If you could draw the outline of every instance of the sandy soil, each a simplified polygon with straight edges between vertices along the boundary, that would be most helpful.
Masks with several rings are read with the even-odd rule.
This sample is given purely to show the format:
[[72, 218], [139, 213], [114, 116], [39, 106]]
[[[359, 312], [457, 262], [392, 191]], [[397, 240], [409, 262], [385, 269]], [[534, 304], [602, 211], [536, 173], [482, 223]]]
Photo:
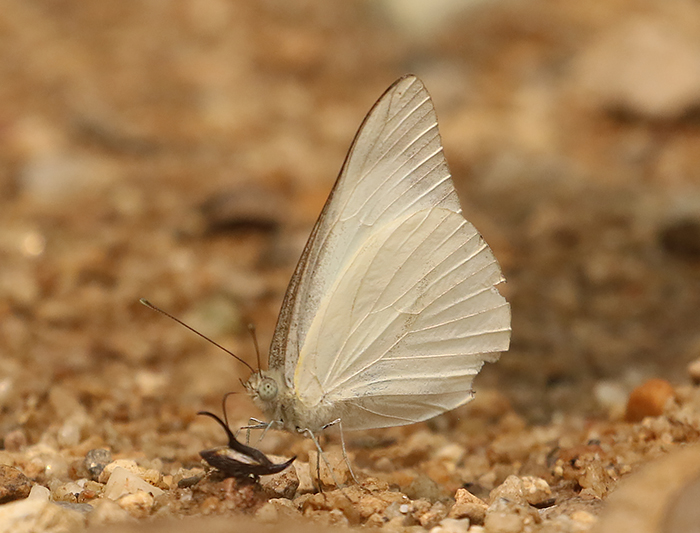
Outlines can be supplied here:
[[[452, 11], [457, 1], [411, 16], [413, 3], [234, 1], [96, 3], [7, 0], [0, 16], [0, 492], [0, 531], [75, 531], [116, 522], [116, 531], [153, 527], [153, 520], [189, 517], [167, 531], [214, 530], [227, 524], [311, 522], [319, 527], [361, 525], [400, 531], [611, 531], [635, 517], [639, 531], [669, 531], [694, 511], [678, 494], [697, 490], [700, 460], [692, 445], [700, 440], [700, 370], [687, 366], [700, 356], [700, 8], [695, 2], [607, 1], [572, 3], [549, 0], [481, 2]], [[260, 485], [218, 481], [206, 473], [198, 452], [225, 443], [224, 432], [197, 410], [219, 411], [223, 393], [242, 390], [247, 368], [183, 328], [137, 303], [144, 296], [254, 364], [256, 355], [245, 325], [254, 323], [265, 354], [286, 284], [363, 115], [387, 86], [406, 71], [420, 75], [435, 100], [445, 149], [467, 216], [490, 243], [509, 281], [502, 288], [514, 311], [512, 349], [477, 377], [475, 402], [425, 424], [345, 435], [361, 482], [338, 490], [322, 471], [325, 493], [313, 491], [315, 459], [310, 441], [275, 431], [264, 439], [261, 449], [282, 459], [297, 455], [294, 469]], [[243, 393], [229, 398], [229, 417], [234, 427], [259, 414]], [[337, 435], [330, 431], [324, 444], [333, 462], [340, 460]], [[136, 475], [128, 482], [108, 484], [117, 466]]]

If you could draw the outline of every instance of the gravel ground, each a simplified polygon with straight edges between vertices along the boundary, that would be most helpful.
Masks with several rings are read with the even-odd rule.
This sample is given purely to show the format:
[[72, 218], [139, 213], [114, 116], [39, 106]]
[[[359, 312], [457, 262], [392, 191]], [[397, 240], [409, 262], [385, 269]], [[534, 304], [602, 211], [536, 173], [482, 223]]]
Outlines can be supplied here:
[[[251, 2], [219, 0], [99, 3], [7, 0], [0, 16], [0, 491], [0, 531], [193, 531], [284, 524], [285, 530], [371, 527], [394, 531], [476, 532], [687, 531], [700, 521], [693, 500], [700, 477], [700, 145], [700, 6], [690, 1], [597, 0], [586, 4], [533, 1], [447, 2], [421, 12], [421, 2]], [[288, 279], [364, 113], [391, 82], [408, 71], [421, 76], [436, 103], [445, 150], [467, 215], [491, 245], [509, 281], [502, 288], [514, 311], [512, 349], [477, 377], [475, 401], [425, 424], [345, 434], [360, 484], [341, 487], [321, 468], [322, 494], [314, 489], [316, 457], [312, 442], [272, 431], [259, 446], [277, 462], [298, 456], [292, 468], [255, 484], [217, 479], [198, 454], [227, 442], [221, 428], [197, 411], [219, 412], [226, 392], [232, 428], [258, 414], [238, 382], [248, 377], [244, 365], [137, 302], [144, 296], [255, 365], [255, 352], [246, 325], [253, 322], [265, 354]], [[339, 478], [347, 481], [337, 434], [329, 430], [323, 444]]]

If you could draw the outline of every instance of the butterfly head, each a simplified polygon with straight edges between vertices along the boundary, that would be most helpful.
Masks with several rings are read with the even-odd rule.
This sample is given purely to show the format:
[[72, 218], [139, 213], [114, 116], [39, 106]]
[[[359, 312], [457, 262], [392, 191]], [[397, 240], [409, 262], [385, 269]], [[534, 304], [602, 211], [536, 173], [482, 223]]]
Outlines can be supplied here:
[[277, 404], [280, 393], [279, 380], [267, 371], [259, 371], [252, 374], [245, 384], [245, 388], [256, 404], [257, 404], [266, 411], [267, 406]]
[[275, 422], [288, 431], [298, 431], [302, 428], [308, 428], [314, 431], [319, 431], [321, 427], [327, 423], [328, 416], [319, 416], [318, 409], [312, 410], [306, 408], [285, 381], [281, 370], [275, 368], [268, 370], [263, 370], [253, 373], [244, 385], [248, 394], [265, 415], [268, 420]]

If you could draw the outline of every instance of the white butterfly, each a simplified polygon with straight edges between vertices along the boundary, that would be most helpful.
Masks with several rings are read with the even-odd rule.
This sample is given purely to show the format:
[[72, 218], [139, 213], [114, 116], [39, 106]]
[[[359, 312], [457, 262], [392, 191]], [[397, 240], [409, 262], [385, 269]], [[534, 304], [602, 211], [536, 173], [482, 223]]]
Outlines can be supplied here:
[[504, 280], [496, 258], [475, 228], [464, 218], [444, 155], [432, 101], [423, 84], [415, 76], [405, 76], [393, 84], [372, 108], [357, 133], [338, 178], [309, 239], [286, 292], [269, 353], [269, 369], [254, 373], [246, 384], [247, 391], [269, 419], [288, 430], [312, 434], [339, 420], [345, 429], [363, 429], [396, 426], [423, 421], [464, 404], [473, 397], [472, 381], [485, 362], [493, 362], [510, 346], [510, 306], [494, 286]]

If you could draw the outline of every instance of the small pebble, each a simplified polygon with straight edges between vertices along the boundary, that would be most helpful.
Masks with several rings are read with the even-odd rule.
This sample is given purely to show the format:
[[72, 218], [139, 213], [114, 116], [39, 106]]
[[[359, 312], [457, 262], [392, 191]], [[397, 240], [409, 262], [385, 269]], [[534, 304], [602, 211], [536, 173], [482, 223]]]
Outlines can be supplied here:
[[409, 498], [414, 499], [425, 499], [431, 501], [436, 501], [445, 497], [446, 496], [444, 488], [439, 485], [432, 479], [428, 476], [419, 472], [414, 480], [406, 487], [404, 491]]
[[198, 467], [189, 469], [182, 468], [178, 470], [172, 478], [172, 482], [181, 488], [185, 488], [196, 485], [201, 479], [205, 477], [206, 473], [203, 468]]
[[97, 481], [99, 478], [106, 465], [112, 462], [112, 455], [109, 450], [97, 448], [98, 449], [93, 449], [87, 452], [84, 462], [85, 467], [90, 474], [92, 480]]
[[43, 501], [49, 501], [50, 495], [50, 490], [42, 485], [36, 484], [31, 488], [31, 490], [27, 498], [27, 499]]
[[26, 498], [30, 493], [32, 483], [19, 469], [5, 465], [0, 465], [0, 504]]
[[157, 497], [165, 492], [163, 490], [148, 483], [136, 474], [121, 467], [116, 467], [112, 473], [104, 489], [104, 497], [114, 500], [117, 500], [126, 495], [133, 494], [140, 492], [145, 492]]
[[83, 489], [75, 482], [68, 482], [56, 487], [52, 487], [52, 496], [54, 501], [73, 502], [77, 502], [77, 499]]
[[447, 514], [447, 509], [444, 503], [440, 502], [437, 502], [432, 505], [430, 509], [419, 517], [419, 522], [422, 527], [429, 530], [435, 527], [443, 521]]
[[524, 487], [523, 480], [514, 475], [509, 475], [503, 483], [491, 491], [489, 495], [489, 500], [492, 504], [499, 499], [504, 499], [510, 502], [520, 504], [524, 504], [526, 500], [524, 492]]
[[374, 515], [379, 519], [378, 522], [381, 522], [388, 507], [387, 502], [383, 500], [374, 494], [369, 494], [362, 496], [357, 506], [360, 516], [364, 518], [371, 517]]
[[204, 477], [203, 473], [198, 475], [191, 476], [184, 478], [180, 479], [177, 483], [178, 488], [189, 488], [199, 483]]
[[131, 494], [127, 494], [116, 500], [120, 507], [127, 511], [130, 515], [138, 518], [142, 518], [149, 515], [153, 506], [155, 499], [153, 495], [149, 492], [144, 492], [143, 490], [139, 490]]
[[524, 484], [522, 480], [516, 476], [511, 475], [498, 487], [491, 492], [490, 496], [491, 504], [487, 510], [483, 525], [489, 533], [515, 533], [521, 531], [524, 527], [541, 522], [541, 518], [537, 510], [526, 501], [523, 488]]
[[137, 475], [140, 475], [141, 469], [134, 460], [128, 459], [118, 459], [104, 466], [103, 471], [100, 473], [98, 481], [101, 483], [107, 483], [113, 471], [117, 468], [123, 468]]
[[552, 492], [550, 487], [546, 480], [532, 476], [526, 476], [522, 478], [523, 488], [523, 493], [525, 498], [530, 505], [537, 507], [552, 499]]
[[315, 493], [314, 480], [315, 476], [311, 476], [309, 464], [301, 462], [297, 460], [294, 464], [299, 481], [299, 485], [297, 489], [297, 494]]
[[483, 524], [487, 508], [487, 504], [463, 488], [459, 488], [455, 495], [455, 503], [448, 513], [448, 518], [455, 519], [463, 519], [468, 518], [472, 524]]
[[642, 420], [646, 417], [653, 417], [662, 415], [669, 401], [673, 399], [675, 395], [674, 389], [668, 381], [661, 379], [651, 379], [634, 389], [630, 394], [626, 411], [625, 419], [630, 422], [638, 422]]

